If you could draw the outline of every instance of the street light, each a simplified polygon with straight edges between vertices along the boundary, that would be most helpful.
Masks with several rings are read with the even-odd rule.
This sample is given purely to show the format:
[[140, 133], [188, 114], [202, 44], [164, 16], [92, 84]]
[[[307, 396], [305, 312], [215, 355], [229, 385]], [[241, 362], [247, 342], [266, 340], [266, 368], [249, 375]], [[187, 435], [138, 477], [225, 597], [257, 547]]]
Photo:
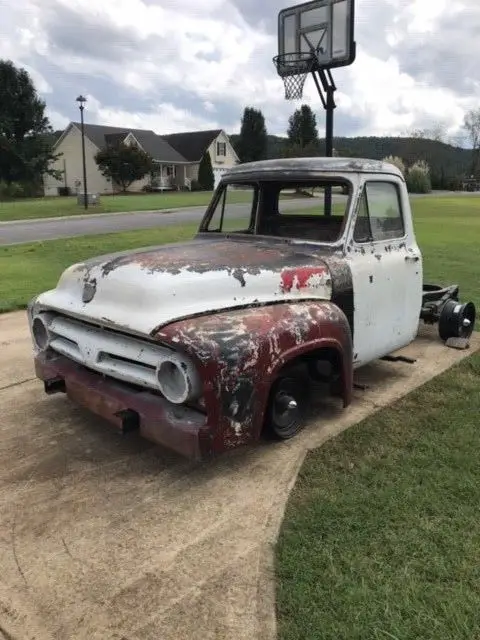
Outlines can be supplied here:
[[82, 148], [83, 170], [84, 197], [84, 206], [86, 210], [88, 208], [87, 187], [86, 167], [85, 148], [84, 123], [83, 110], [84, 112], [84, 103], [88, 100], [81, 95], [76, 98], [76, 100], [79, 104], [80, 113], [81, 119], [81, 128]]

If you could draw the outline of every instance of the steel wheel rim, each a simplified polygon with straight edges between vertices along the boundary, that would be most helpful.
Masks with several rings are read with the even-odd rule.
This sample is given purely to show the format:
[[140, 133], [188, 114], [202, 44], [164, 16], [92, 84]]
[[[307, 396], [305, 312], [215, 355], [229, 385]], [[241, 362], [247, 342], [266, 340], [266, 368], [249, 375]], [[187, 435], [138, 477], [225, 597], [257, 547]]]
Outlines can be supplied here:
[[[292, 379], [286, 379], [281, 382], [273, 397], [272, 408], [272, 420], [275, 430], [280, 434], [290, 433], [299, 424], [301, 417], [300, 400], [298, 390], [298, 385]], [[295, 408], [290, 404], [295, 402]]]
[[459, 332], [460, 337], [465, 338], [469, 338], [473, 332], [475, 322], [475, 318], [476, 314], [474, 305], [471, 302], [464, 305], [464, 307], [461, 312], [459, 321], [460, 325]]

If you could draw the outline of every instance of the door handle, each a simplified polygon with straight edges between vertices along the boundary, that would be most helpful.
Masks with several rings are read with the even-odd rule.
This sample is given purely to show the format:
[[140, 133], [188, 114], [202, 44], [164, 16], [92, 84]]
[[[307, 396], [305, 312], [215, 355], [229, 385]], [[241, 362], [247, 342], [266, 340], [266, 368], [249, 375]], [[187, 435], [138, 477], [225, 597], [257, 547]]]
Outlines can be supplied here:
[[418, 262], [420, 258], [418, 257], [420, 256], [405, 256], [405, 261], [408, 262]]

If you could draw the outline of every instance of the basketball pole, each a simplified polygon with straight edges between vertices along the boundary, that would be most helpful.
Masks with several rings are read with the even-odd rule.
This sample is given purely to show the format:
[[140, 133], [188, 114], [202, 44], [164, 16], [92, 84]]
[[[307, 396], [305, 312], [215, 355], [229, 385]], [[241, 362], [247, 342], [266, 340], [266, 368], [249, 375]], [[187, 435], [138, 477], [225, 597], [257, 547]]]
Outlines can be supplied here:
[[[336, 88], [330, 69], [322, 69], [318, 70], [312, 70], [312, 75], [324, 109], [326, 113], [325, 136], [325, 157], [333, 157], [334, 111], [336, 105], [334, 96]], [[331, 216], [332, 210], [332, 188], [329, 186], [325, 188], [324, 201], [324, 212], [327, 217]]]

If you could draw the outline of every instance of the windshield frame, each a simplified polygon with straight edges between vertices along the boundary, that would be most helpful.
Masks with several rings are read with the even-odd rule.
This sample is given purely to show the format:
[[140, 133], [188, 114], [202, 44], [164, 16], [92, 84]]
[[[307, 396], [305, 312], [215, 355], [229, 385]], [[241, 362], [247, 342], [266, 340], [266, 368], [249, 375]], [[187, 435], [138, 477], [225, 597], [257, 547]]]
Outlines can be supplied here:
[[[211, 238], [217, 236], [228, 238], [249, 239], [255, 238], [291, 244], [303, 244], [335, 248], [343, 246], [346, 241], [354, 212], [352, 205], [358, 192], [358, 174], [345, 174], [325, 172], [321, 174], [289, 172], [288, 175], [272, 175], [260, 176], [244, 175], [236, 177], [231, 176], [222, 178], [212, 197], [198, 228], [197, 236]], [[347, 201], [345, 207], [344, 222], [341, 234], [333, 241], [315, 240], [298, 237], [289, 237], [270, 235], [258, 233], [260, 196], [263, 185], [271, 184], [273, 182], [279, 184], [279, 192], [296, 184], [319, 186], [323, 183], [330, 183], [334, 182], [338, 185], [345, 185], [348, 190]], [[212, 219], [217, 212], [217, 208], [225, 198], [228, 187], [235, 185], [244, 185], [256, 188], [252, 207], [252, 218], [248, 233], [209, 230], [208, 227]], [[324, 218], [326, 213], [322, 215], [316, 214], [310, 216], [302, 214], [305, 218]]]

